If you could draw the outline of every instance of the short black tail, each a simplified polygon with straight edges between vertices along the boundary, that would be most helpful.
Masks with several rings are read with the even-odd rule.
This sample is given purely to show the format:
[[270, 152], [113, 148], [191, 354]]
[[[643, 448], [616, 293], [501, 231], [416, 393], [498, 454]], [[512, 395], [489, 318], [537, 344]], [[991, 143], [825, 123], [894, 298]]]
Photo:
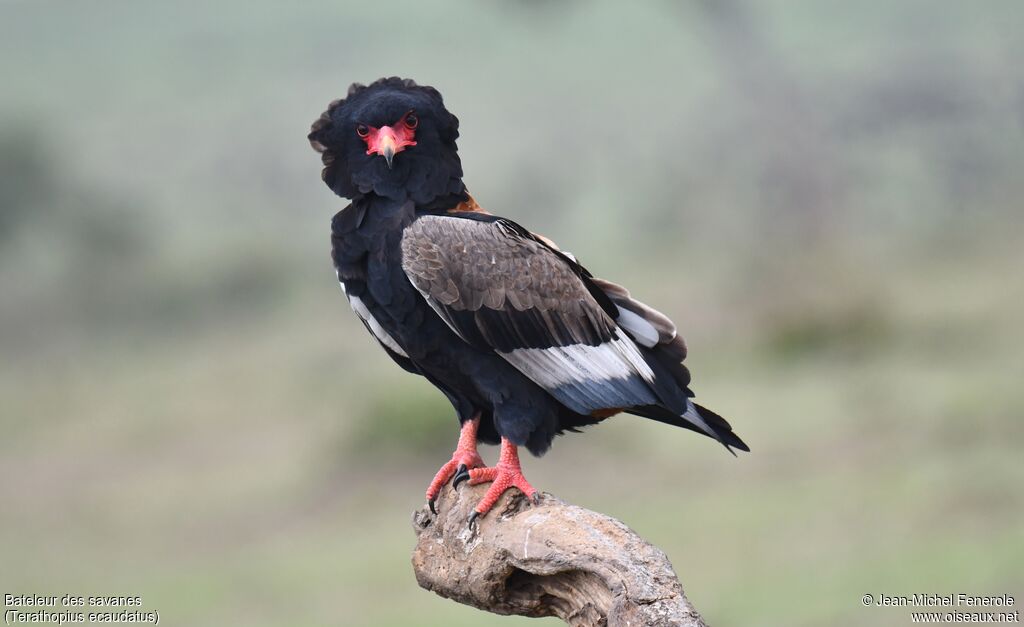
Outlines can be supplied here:
[[633, 408], [627, 411], [633, 414], [675, 426], [682, 427], [709, 437], [713, 437], [723, 444], [729, 452], [735, 454], [733, 448], [746, 452], [750, 451], [748, 445], [734, 432], [726, 419], [714, 412], [702, 406], [693, 404], [697, 411], [714, 433], [713, 436], [686, 418], [658, 405], [650, 405]]

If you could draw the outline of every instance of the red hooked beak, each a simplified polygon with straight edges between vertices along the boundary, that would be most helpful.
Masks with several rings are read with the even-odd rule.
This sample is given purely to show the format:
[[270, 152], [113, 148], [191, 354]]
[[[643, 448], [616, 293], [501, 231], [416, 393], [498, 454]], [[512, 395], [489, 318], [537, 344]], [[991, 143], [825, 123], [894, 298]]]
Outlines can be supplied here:
[[366, 140], [368, 147], [366, 155], [379, 154], [385, 158], [389, 169], [391, 169], [394, 155], [402, 151], [408, 146], [415, 146], [414, 135], [414, 130], [407, 127], [400, 122], [395, 127], [383, 126], [378, 129], [370, 128]]

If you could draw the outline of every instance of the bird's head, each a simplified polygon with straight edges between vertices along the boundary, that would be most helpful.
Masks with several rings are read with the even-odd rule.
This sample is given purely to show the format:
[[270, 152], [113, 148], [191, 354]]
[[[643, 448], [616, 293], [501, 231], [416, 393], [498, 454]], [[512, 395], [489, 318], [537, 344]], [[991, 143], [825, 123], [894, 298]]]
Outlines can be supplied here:
[[313, 125], [308, 137], [313, 148], [322, 154], [324, 182], [339, 196], [355, 198], [371, 193], [401, 200], [409, 198], [418, 203], [428, 203], [440, 197], [464, 193], [461, 164], [457, 153], [458, 119], [445, 108], [440, 93], [432, 87], [418, 85], [412, 80], [394, 77], [381, 79], [369, 85], [352, 84], [345, 99], [335, 100]]

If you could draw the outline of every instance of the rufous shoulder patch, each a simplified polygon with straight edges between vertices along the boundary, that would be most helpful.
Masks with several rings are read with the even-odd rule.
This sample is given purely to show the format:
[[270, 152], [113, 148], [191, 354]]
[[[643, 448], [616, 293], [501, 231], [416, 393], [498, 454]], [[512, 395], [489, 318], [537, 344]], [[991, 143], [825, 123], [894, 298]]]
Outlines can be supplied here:
[[449, 212], [467, 212], [488, 213], [477, 203], [473, 197], [467, 194], [467, 200], [460, 203], [450, 209]]

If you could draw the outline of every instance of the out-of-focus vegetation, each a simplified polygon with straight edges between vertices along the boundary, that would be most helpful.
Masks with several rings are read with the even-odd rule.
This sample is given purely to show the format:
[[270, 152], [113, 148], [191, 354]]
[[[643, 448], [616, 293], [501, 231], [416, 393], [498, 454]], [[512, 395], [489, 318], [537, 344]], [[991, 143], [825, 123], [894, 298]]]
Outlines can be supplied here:
[[863, 593], [1020, 593], [1024, 586], [1024, 469], [1022, 465], [1024, 345], [1024, 131], [1024, 10], [1018, 2], [454, 3], [179, 3], [24, 0], [0, 3], [0, 593], [138, 594], [170, 624], [496, 625], [517, 623], [444, 601], [417, 588], [407, 559], [413, 540], [407, 517], [456, 439], [455, 418], [439, 393], [393, 366], [347, 310], [327, 258], [329, 217], [344, 204], [320, 184], [318, 159], [304, 139], [309, 123], [351, 83], [398, 73], [437, 86], [462, 123], [461, 149], [468, 183], [481, 204], [555, 238], [599, 275], [620, 281], [676, 319], [689, 341], [698, 399], [729, 417], [754, 451], [735, 460], [707, 440], [628, 416], [558, 441], [549, 457], [526, 462], [533, 483], [575, 503], [616, 515], [669, 553], [694, 604], [716, 625], [908, 624], [907, 611], [861, 607]]

